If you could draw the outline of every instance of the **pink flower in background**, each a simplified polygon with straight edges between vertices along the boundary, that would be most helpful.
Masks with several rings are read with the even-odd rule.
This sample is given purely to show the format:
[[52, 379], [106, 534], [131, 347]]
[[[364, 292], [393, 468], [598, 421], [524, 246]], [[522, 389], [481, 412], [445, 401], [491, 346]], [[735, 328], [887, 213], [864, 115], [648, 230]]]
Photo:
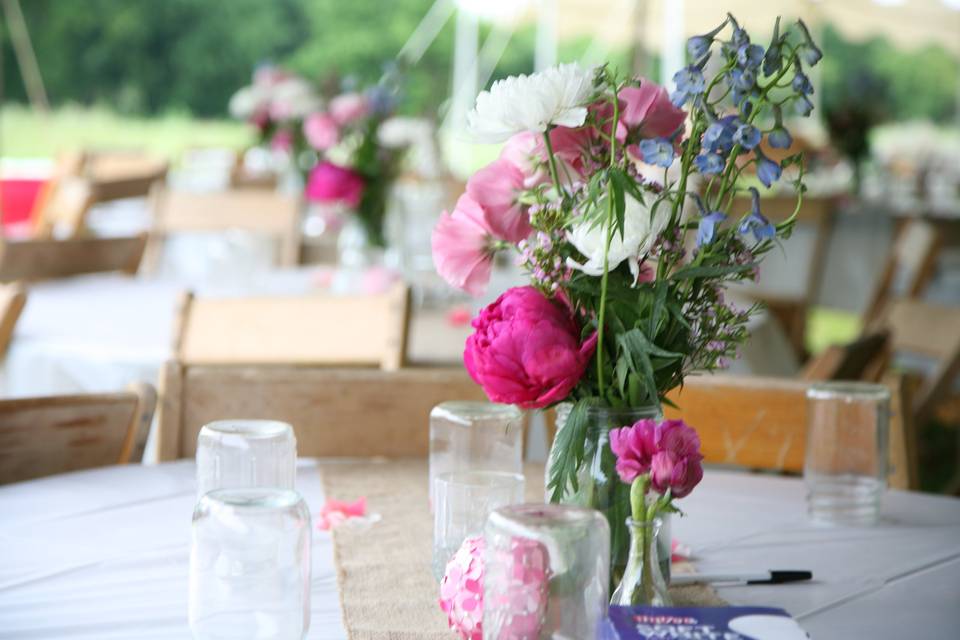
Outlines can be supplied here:
[[650, 471], [651, 461], [657, 450], [655, 443], [657, 425], [655, 421], [647, 419], [638, 421], [634, 425], [611, 430], [609, 434], [610, 448], [617, 457], [616, 468], [619, 476], [624, 483], [632, 483], [636, 477]]
[[463, 361], [472, 378], [481, 385], [491, 401], [518, 405], [523, 408], [542, 408], [565, 398], [581, 378], [595, 349], [597, 338], [595, 333], [581, 343], [581, 331], [569, 308], [548, 298], [533, 286], [510, 288], [493, 303], [484, 309], [472, 323], [475, 331], [467, 340]]
[[324, 151], [336, 145], [339, 140], [340, 130], [336, 120], [328, 114], [324, 113], [314, 113], [307, 117], [303, 126], [304, 135], [309, 144], [317, 150]]
[[527, 237], [532, 230], [527, 213], [517, 200], [518, 193], [524, 189], [524, 176], [520, 169], [507, 160], [498, 159], [477, 172], [467, 181], [466, 192], [481, 208], [488, 226], [497, 237], [512, 243], [517, 243]]
[[318, 164], [310, 173], [305, 191], [307, 199], [318, 202], [342, 203], [352, 208], [357, 207], [361, 200], [365, 185], [364, 178], [351, 169], [337, 165], [331, 162], [325, 161]]
[[667, 420], [656, 426], [656, 452], [650, 462], [651, 487], [659, 493], [664, 493], [670, 488], [673, 498], [682, 498], [689, 494], [701, 480], [703, 475], [702, 464], [703, 457], [700, 452], [700, 440], [696, 431], [681, 420]]
[[370, 110], [369, 101], [365, 96], [359, 93], [344, 93], [332, 99], [329, 104], [329, 111], [334, 120], [341, 126], [349, 124], [366, 116]]
[[431, 242], [434, 263], [439, 274], [451, 285], [464, 290], [474, 296], [482, 295], [490, 278], [493, 261], [493, 251], [491, 246], [493, 239], [493, 232], [485, 220], [484, 211], [468, 194], [464, 194], [458, 200], [452, 214], [444, 212], [433, 231]]
[[[682, 125], [686, 117], [686, 113], [673, 105], [665, 88], [649, 80], [642, 78], [639, 87], [625, 87], [617, 94], [622, 102], [622, 111], [619, 119], [628, 129], [637, 131], [640, 138], [669, 137]], [[621, 132], [618, 127], [618, 139]]]
[[270, 142], [271, 150], [286, 153], [291, 151], [293, 144], [293, 135], [289, 130], [281, 129], [274, 134]]

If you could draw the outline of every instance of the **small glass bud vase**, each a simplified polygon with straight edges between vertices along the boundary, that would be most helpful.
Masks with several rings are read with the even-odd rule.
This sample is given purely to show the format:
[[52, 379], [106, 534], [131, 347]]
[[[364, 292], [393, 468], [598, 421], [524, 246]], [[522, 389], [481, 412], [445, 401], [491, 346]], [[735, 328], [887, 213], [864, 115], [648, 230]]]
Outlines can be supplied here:
[[448, 401], [435, 406], [430, 413], [429, 488], [431, 510], [435, 500], [435, 478], [442, 474], [452, 472], [479, 471], [494, 471], [522, 475], [523, 432], [524, 416], [522, 411], [515, 406], [486, 402], [464, 401]]
[[630, 534], [630, 542], [628, 560], [625, 572], [611, 599], [611, 605], [632, 606], [636, 605], [653, 606], [672, 606], [666, 581], [662, 573], [659, 560], [658, 541], [661, 531], [662, 521], [659, 517], [649, 521], [638, 521], [628, 517], [626, 524]]
[[609, 528], [605, 517], [595, 510], [562, 505], [525, 504], [503, 507], [492, 512], [485, 527], [483, 638], [494, 640], [536, 640], [541, 638], [574, 639], [602, 637], [602, 626], [607, 615], [609, 592]]

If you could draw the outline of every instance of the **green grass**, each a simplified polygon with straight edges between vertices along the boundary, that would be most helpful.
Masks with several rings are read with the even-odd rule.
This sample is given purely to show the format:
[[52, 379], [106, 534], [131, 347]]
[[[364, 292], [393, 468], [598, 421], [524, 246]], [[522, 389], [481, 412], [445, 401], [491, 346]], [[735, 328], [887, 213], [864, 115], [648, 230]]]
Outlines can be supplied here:
[[815, 307], [810, 311], [807, 321], [807, 347], [811, 354], [818, 354], [833, 344], [843, 344], [851, 342], [859, 335], [861, 328], [860, 316], [856, 313], [821, 307]]
[[197, 120], [185, 114], [172, 114], [150, 118], [119, 115], [107, 109], [70, 106], [61, 107], [46, 115], [38, 113], [24, 106], [12, 105], [0, 109], [0, 156], [11, 158], [54, 157], [58, 152], [83, 148], [137, 148], [174, 159], [185, 149], [190, 147], [219, 146], [238, 148], [248, 145], [253, 141], [252, 131], [242, 122]]

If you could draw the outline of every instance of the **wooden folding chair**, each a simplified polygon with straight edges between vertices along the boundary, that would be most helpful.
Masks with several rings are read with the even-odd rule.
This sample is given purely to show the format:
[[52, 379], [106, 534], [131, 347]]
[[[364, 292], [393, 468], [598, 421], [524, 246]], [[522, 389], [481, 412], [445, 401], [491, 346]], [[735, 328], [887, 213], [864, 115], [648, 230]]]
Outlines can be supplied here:
[[165, 181], [170, 164], [164, 159], [137, 150], [118, 150], [116, 151], [89, 151], [84, 166], [84, 175], [89, 181], [96, 196], [97, 202], [105, 202], [118, 199], [148, 196], [154, 186]]
[[916, 393], [913, 405], [913, 417], [917, 425], [923, 425], [933, 415], [937, 405], [949, 396], [960, 371], [960, 307], [951, 307], [906, 299], [891, 301], [881, 322], [891, 332], [893, 353], [913, 353], [935, 361], [933, 372], [925, 377]]
[[[804, 278], [802, 290], [786, 294], [776, 293], [765, 289], [762, 276], [760, 286], [745, 288], [745, 293], [764, 303], [772, 315], [780, 322], [799, 360], [805, 360], [806, 352], [805, 344], [807, 317], [810, 308], [819, 295], [828, 247], [832, 231], [835, 202], [833, 198], [805, 197], [797, 216], [797, 225], [812, 228], [814, 233], [811, 254], [804, 262], [809, 265]], [[761, 198], [762, 211], [772, 222], [780, 222], [789, 218], [797, 207], [795, 196], [775, 196]], [[730, 210], [734, 212], [744, 212], [750, 210], [751, 202], [747, 197], [738, 197], [733, 200]]]
[[19, 285], [0, 285], [0, 358], [5, 354], [12, 338], [16, 324], [26, 303], [27, 295], [24, 289]]
[[146, 234], [131, 237], [121, 238], [86, 238], [61, 240], [47, 239], [16, 241], [0, 241], [0, 282], [43, 280], [97, 272], [118, 271], [133, 275], [139, 268], [147, 241]]
[[162, 255], [164, 242], [167, 237], [180, 233], [195, 233], [237, 230], [274, 238], [280, 244], [280, 266], [296, 266], [299, 260], [301, 228], [300, 201], [296, 198], [266, 190], [244, 189], [205, 193], [182, 192], [158, 189], [151, 195], [154, 214], [154, 225], [147, 263], [149, 268], [156, 268]]
[[198, 298], [188, 294], [183, 300], [176, 323], [174, 351], [178, 360], [185, 364], [212, 364], [241, 365], [252, 364], [380, 367], [385, 370], [395, 370], [404, 364], [409, 326], [409, 289], [399, 282], [384, 294], [347, 296], [314, 295], [243, 298]]
[[139, 384], [122, 393], [42, 397], [0, 400], [0, 484], [22, 481], [65, 472], [116, 464], [123, 464], [141, 461], [156, 402], [156, 393], [150, 385]]
[[433, 406], [447, 400], [485, 400], [484, 394], [462, 368], [409, 368], [392, 371], [310, 367], [185, 365], [171, 361], [164, 369], [161, 382], [161, 405], [159, 418], [158, 451], [161, 461], [195, 456], [196, 439], [201, 426], [214, 420], [231, 418], [276, 419], [290, 423], [295, 429], [299, 455], [323, 457], [350, 456], [380, 456], [397, 457], [426, 456], [429, 446], [429, 413]]
[[891, 358], [891, 339], [888, 331], [881, 331], [865, 335], [845, 345], [832, 345], [808, 362], [801, 373], [800, 378], [807, 381], [817, 381], [838, 380], [879, 382], [886, 373]]
[[42, 203], [36, 208], [35, 219], [35, 236], [42, 239], [55, 237], [74, 238], [82, 235], [86, 222], [86, 217], [96, 200], [94, 188], [86, 178], [68, 175], [52, 180], [43, 198]]
[[863, 315], [864, 332], [874, 331], [883, 326], [888, 306], [897, 298], [917, 299], [922, 297], [934, 276], [937, 262], [943, 243], [935, 225], [925, 220], [911, 219], [902, 222], [898, 231], [882, 272]]

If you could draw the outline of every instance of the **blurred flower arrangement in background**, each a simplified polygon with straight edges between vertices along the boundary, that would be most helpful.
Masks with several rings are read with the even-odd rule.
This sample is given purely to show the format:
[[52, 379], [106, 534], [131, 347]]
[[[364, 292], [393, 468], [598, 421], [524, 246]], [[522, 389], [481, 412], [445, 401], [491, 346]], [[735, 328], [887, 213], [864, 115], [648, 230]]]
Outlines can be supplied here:
[[[552, 447], [548, 469], [552, 501], [592, 501], [595, 493], [579, 487], [590, 450], [606, 445], [606, 434], [587, 427], [590, 407], [659, 407], [670, 390], [681, 385], [687, 374], [721, 369], [747, 337], [747, 322], [758, 307], [738, 308], [724, 299], [729, 284], [757, 278], [760, 259], [793, 229], [793, 216], [776, 225], [763, 216], [761, 195], [744, 174], [749, 169], [764, 188], [790, 180], [801, 204], [803, 168], [799, 154], [773, 160], [761, 150], [761, 142], [776, 150], [790, 148], [793, 139], [784, 124], [784, 115], [808, 116], [813, 108], [808, 70], [822, 55], [802, 21], [782, 30], [778, 19], [768, 46], [755, 43], [730, 14], [714, 31], [688, 40], [689, 65], [675, 73], [673, 93], [644, 78], [622, 77], [606, 67], [587, 69], [571, 64], [502, 80], [480, 94], [468, 121], [477, 140], [506, 143], [499, 158], [473, 175], [452, 212], [445, 212], [432, 232], [435, 268], [448, 282], [477, 296], [485, 290], [497, 252], [512, 251], [531, 278], [530, 286], [508, 290], [473, 321], [475, 331], [466, 342], [464, 366], [492, 400], [540, 410], [565, 401], [573, 406]], [[606, 504], [590, 504], [607, 512], [617, 549], [629, 506], [629, 487], [618, 482]], [[731, 211], [736, 195], [749, 193], [749, 209]], [[711, 57], [717, 72], [704, 75]], [[610, 451], [602, 459], [612, 467]]]
[[388, 68], [378, 83], [363, 90], [356, 90], [348, 80], [342, 93], [325, 98], [309, 81], [273, 67], [266, 66], [256, 69], [252, 84], [239, 90], [231, 99], [230, 110], [234, 116], [248, 121], [258, 129], [258, 143], [283, 154], [299, 173], [303, 183], [305, 197], [310, 201], [334, 206], [357, 216], [369, 244], [381, 248], [385, 247], [384, 220], [390, 188], [398, 172], [405, 146], [385, 143], [381, 135], [381, 126], [395, 113], [401, 88], [400, 71], [394, 67]]

